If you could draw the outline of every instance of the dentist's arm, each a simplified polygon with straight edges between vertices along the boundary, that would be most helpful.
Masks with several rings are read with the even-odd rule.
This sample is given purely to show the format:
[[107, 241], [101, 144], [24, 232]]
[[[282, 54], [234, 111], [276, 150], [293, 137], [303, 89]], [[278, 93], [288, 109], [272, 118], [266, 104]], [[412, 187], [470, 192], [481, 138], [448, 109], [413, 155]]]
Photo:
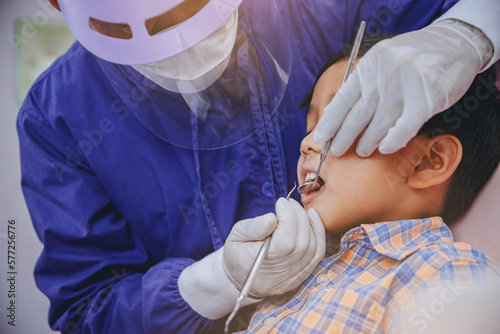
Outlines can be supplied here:
[[500, 58], [500, 0], [461, 0], [440, 18], [426, 28], [397, 36], [379, 43], [362, 58], [349, 78], [326, 108], [314, 134], [314, 141], [321, 144], [334, 136], [330, 151], [336, 156], [344, 154], [359, 135], [365, 130], [357, 145], [357, 153], [361, 156], [369, 156], [378, 147], [380, 152], [387, 154], [392, 153], [404, 147], [426, 121], [434, 115], [448, 108], [461, 98], [478, 72], [485, 70]]

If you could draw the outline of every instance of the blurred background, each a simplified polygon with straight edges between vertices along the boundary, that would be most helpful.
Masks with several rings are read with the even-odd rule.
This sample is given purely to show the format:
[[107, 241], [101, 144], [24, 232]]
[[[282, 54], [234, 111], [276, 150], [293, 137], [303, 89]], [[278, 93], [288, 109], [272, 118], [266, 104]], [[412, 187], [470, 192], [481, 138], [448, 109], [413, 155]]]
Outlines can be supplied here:
[[[48, 0], [0, 0], [0, 212], [0, 334], [43, 334], [54, 333], [47, 324], [49, 301], [37, 288], [33, 276], [33, 270], [42, 245], [35, 233], [21, 192], [20, 183], [21, 176], [20, 172], [19, 151], [16, 127], [16, 119], [19, 108], [31, 84], [57, 57], [66, 51], [75, 39], [66, 27], [62, 15], [49, 4]], [[16, 244], [15, 255], [16, 289], [15, 300], [16, 310], [15, 327], [8, 324], [7, 309], [11, 300], [8, 295], [10, 289], [8, 259], [8, 221], [14, 221]]]
[[[22, 194], [20, 184], [21, 177], [20, 172], [18, 140], [16, 129], [16, 119], [19, 108], [29, 88], [38, 75], [45, 69], [74, 42], [74, 38], [66, 28], [61, 14], [50, 6], [48, 0], [0, 0], [0, 235], [0, 333], [5, 334], [55, 333], [50, 328], [47, 321], [49, 304], [47, 298], [37, 289], [33, 276], [33, 270], [42, 246], [34, 231]], [[485, 188], [469, 213], [452, 228], [456, 240], [467, 242], [486, 253], [496, 262], [500, 264], [500, 206], [498, 202], [500, 195], [500, 173], [498, 169], [493, 178]], [[8, 221], [15, 221], [16, 243], [15, 257], [16, 265], [16, 316], [15, 327], [8, 325], [7, 309], [10, 299], [7, 294], [10, 287], [7, 262], [8, 250]]]

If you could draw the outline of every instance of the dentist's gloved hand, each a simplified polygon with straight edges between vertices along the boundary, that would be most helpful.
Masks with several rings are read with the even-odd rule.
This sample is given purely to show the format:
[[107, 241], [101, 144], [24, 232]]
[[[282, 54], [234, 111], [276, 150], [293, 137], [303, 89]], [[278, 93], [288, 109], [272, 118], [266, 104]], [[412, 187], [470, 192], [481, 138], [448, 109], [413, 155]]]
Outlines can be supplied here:
[[327, 107], [315, 130], [313, 139], [318, 144], [322, 144], [334, 136], [330, 150], [334, 156], [339, 156], [346, 152], [356, 139], [366, 128], [357, 145], [357, 154], [363, 157], [371, 155], [376, 148], [383, 154], [393, 153], [403, 147], [414, 137], [425, 122], [434, 115], [448, 108], [460, 99], [467, 90], [478, 72], [492, 59], [493, 47], [490, 41], [479, 29], [455, 19], [444, 19], [420, 30], [400, 35], [380, 42], [370, 50], [359, 61], [355, 69]]
[[273, 233], [271, 244], [248, 297], [243, 300], [241, 307], [257, 302], [264, 296], [284, 293], [293, 289], [302, 283], [311, 273], [324, 256], [326, 239], [324, 227], [320, 218], [314, 208], [306, 212], [296, 200], [280, 198], [276, 205], [276, 215], [271, 213], [236, 223], [222, 248], [185, 268], [178, 279], [179, 293], [192, 309], [204, 317], [213, 320], [221, 318], [232, 311], [243, 284], [266, 237]]
[[324, 256], [326, 239], [324, 227], [316, 211], [312, 209], [307, 213], [300, 204], [292, 199], [280, 198], [276, 205], [276, 214], [279, 222], [272, 213], [258, 218], [238, 222], [233, 228], [224, 246], [224, 268], [227, 275], [240, 290], [260, 249], [264, 239], [273, 232], [269, 249], [250, 291], [250, 295], [259, 297], [282, 294], [299, 286], [311, 273]]

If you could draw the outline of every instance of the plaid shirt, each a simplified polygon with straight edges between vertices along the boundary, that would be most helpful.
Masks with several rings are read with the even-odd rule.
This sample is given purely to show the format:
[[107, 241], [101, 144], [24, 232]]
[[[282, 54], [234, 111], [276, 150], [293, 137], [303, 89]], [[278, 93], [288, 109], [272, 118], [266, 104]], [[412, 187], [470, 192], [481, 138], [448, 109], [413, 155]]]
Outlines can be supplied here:
[[439, 217], [417, 220], [409, 220], [363, 225], [353, 229], [344, 235], [341, 241], [341, 251], [331, 257], [325, 258], [299, 289], [283, 295], [264, 299], [258, 306], [245, 333], [379, 333], [388, 332], [402, 306], [409, 304], [413, 297], [431, 282], [433, 287], [454, 283], [484, 279], [491, 275], [498, 276], [498, 271], [489, 258], [479, 251], [464, 243], [454, 243], [451, 232]]

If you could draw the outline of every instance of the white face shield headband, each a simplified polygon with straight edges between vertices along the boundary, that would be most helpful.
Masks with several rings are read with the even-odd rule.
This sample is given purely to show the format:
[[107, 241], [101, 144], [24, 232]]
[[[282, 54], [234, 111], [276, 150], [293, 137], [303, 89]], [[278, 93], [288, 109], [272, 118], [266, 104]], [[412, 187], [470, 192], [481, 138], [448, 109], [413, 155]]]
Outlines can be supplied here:
[[193, 47], [217, 31], [237, 10], [243, 0], [82, 0], [59, 0], [60, 7], [68, 26], [80, 43], [88, 50], [101, 59], [118, 64], [133, 65], [154, 63], [177, 55]]

